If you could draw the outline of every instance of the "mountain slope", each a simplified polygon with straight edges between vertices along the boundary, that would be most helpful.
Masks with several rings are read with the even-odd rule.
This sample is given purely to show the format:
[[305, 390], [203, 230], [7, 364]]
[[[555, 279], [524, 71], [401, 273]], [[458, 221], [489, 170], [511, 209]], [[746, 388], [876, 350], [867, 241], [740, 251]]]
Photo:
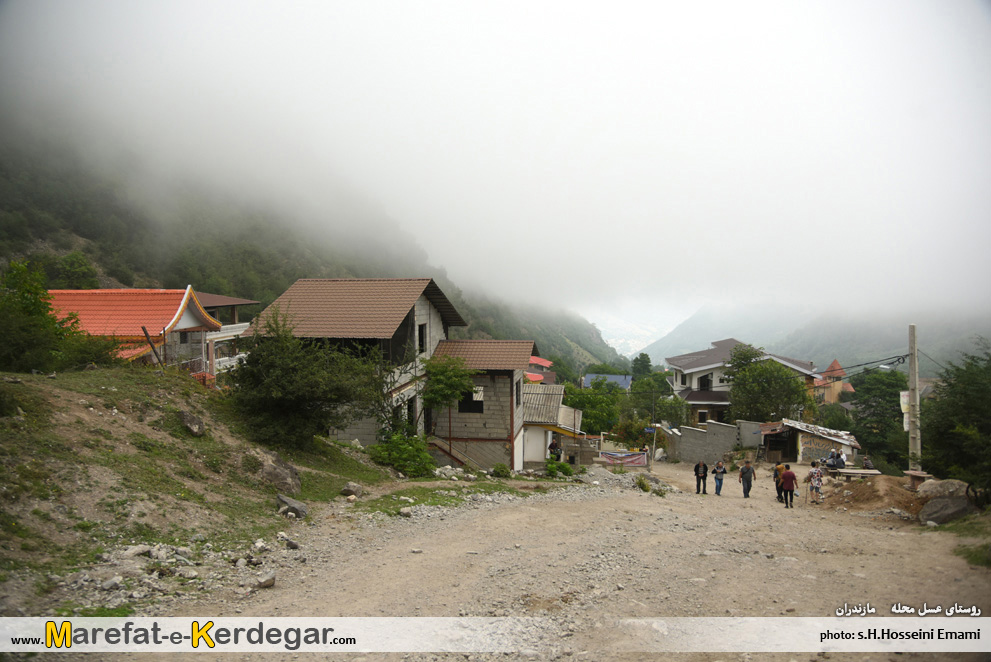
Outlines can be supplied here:
[[191, 283], [197, 290], [259, 300], [262, 306], [243, 311], [249, 316], [273, 300], [298, 278], [434, 276], [471, 326], [458, 334], [473, 338], [534, 339], [544, 356], [556, 356], [575, 367], [618, 359], [616, 351], [605, 343], [593, 325], [576, 315], [523, 307], [481, 295], [462, 293], [442, 270], [428, 264], [425, 251], [401, 225], [370, 205], [342, 194], [332, 197], [339, 205], [324, 209], [317, 219], [311, 212], [236, 199], [187, 182], [160, 183], [153, 193], [141, 189], [121, 171], [95, 169], [74, 153], [39, 142], [16, 144], [8, 140], [0, 145], [0, 258], [7, 261], [37, 254], [63, 254], [81, 250], [98, 269], [101, 287], [184, 287]]

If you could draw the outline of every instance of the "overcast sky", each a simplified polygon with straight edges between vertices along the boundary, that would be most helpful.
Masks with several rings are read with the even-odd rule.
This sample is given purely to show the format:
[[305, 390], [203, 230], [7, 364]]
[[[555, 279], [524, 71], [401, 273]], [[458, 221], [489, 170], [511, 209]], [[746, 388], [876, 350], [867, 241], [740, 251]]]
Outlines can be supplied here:
[[532, 1], [115, 2], [29, 0], [0, 4], [0, 92], [40, 119], [55, 111], [79, 135], [149, 157], [166, 170], [189, 172], [244, 190], [263, 191], [320, 210], [329, 178], [342, 179], [403, 225], [456, 282], [510, 296], [560, 302], [592, 317], [614, 313], [632, 321], [655, 319], [664, 326], [706, 302], [759, 296], [773, 302], [820, 300], [825, 304], [909, 305], [950, 301], [987, 308], [991, 296], [991, 3], [959, 0], [539, 2]]

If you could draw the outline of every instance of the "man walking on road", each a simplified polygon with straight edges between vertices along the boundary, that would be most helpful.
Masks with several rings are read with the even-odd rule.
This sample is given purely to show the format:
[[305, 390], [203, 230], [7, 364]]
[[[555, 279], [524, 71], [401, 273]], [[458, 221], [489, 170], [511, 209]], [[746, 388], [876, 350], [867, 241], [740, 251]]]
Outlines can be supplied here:
[[739, 481], [742, 485], [744, 498], [749, 498], [753, 482], [755, 475], [755, 471], [748, 459], [740, 470], [739, 477]]
[[708, 472], [708, 467], [703, 460], [699, 460], [699, 462], [695, 465], [694, 470], [696, 478], [696, 493], [706, 494], [706, 484]]
[[784, 471], [781, 476], [781, 485], [783, 493], [785, 508], [794, 508], [793, 502], [795, 489], [797, 482], [797, 476], [790, 468], [790, 464], [784, 464]]

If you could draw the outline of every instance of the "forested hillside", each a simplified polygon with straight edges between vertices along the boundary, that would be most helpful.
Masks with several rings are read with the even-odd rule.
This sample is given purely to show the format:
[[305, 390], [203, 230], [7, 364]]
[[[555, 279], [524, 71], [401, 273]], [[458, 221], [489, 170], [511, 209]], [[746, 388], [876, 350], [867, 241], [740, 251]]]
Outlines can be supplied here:
[[[575, 369], [590, 363], [621, 360], [592, 324], [568, 312], [529, 308], [461, 291], [439, 267], [428, 265], [424, 249], [398, 222], [353, 199], [314, 218], [270, 204], [239, 200], [183, 180], [157, 184], [153, 192], [135, 186], [133, 174], [124, 168], [94, 169], [92, 164], [60, 146], [8, 141], [0, 143], [0, 260], [31, 260], [56, 271], [70, 254], [70, 274], [52, 283], [61, 287], [184, 287], [191, 283], [196, 290], [257, 300], [266, 306], [298, 278], [433, 276], [470, 324], [457, 337], [534, 339], [543, 356], [563, 361]], [[375, 239], [355, 239], [347, 230], [358, 225]]]

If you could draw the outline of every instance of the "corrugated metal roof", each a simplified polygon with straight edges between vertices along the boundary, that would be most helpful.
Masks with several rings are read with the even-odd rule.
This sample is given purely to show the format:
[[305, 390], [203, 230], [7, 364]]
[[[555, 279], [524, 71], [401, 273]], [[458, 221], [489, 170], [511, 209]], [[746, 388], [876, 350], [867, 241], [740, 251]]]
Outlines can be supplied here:
[[861, 448], [854, 435], [849, 432], [836, 430], [827, 428], [789, 419], [782, 419], [781, 423], [786, 426], [795, 429], [832, 441], [848, 445], [857, 449]]
[[563, 385], [523, 384], [523, 393], [524, 422], [530, 424], [557, 424], [559, 420], [559, 410], [562, 405], [565, 389]]
[[533, 341], [511, 340], [442, 340], [438, 344], [433, 356], [454, 356], [463, 358], [468, 368], [479, 370], [525, 370], [529, 365], [530, 356], [536, 353], [536, 347]]
[[413, 279], [299, 279], [258, 316], [257, 321], [261, 325], [275, 308], [288, 315], [294, 327], [294, 334], [299, 337], [325, 338], [386, 339], [391, 338], [421, 295], [426, 296], [439, 311], [444, 322], [449, 326], [466, 326], [466, 322], [431, 278]]
[[160, 336], [164, 330], [171, 331], [187, 309], [194, 314], [207, 330], [213, 331], [221, 329], [221, 323], [208, 315], [203, 309], [191, 287], [184, 290], [144, 289], [50, 290], [52, 307], [61, 317], [74, 312], [79, 320], [80, 328], [90, 335], [122, 338], [144, 338], [143, 325], [151, 336]]

